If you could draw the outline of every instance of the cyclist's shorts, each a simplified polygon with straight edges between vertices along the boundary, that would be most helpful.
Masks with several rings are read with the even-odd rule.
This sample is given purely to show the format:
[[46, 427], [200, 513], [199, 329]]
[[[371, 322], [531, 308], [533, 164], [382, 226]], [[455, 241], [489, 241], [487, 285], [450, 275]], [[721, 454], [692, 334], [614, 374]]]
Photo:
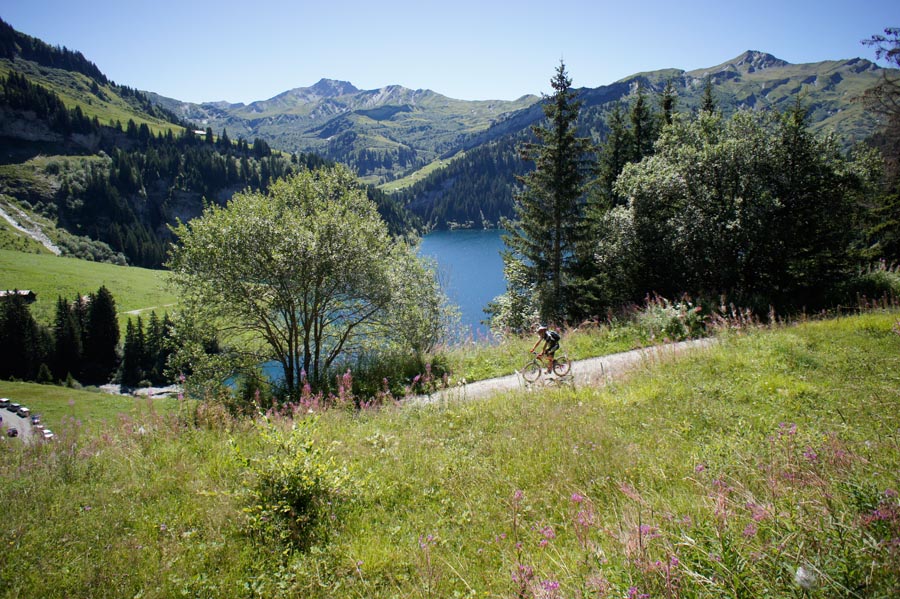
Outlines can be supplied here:
[[551, 344], [544, 353], [553, 356], [558, 349], [559, 349], [560, 345], [558, 342]]

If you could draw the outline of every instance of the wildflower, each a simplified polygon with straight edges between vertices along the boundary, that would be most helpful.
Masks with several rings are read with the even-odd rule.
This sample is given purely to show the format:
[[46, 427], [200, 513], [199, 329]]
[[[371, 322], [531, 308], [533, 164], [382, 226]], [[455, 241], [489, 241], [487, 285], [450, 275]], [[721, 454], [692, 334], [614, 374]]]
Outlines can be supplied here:
[[514, 493], [513, 497], [516, 502], [520, 501], [523, 497], [524, 494], [522, 490], [517, 489]]
[[581, 503], [584, 499], [584, 497], [578, 493], [577, 492], [572, 494], [571, 499], [572, 502], [578, 504], [576, 503]]
[[803, 454], [806, 459], [811, 462], [815, 462], [818, 457], [815, 451], [811, 447], [807, 447]]
[[560, 586], [559, 582], [551, 580], [544, 580], [541, 584], [542, 589], [549, 594], [555, 594], [558, 590]]
[[743, 536], [749, 538], [755, 536], [757, 533], [757, 529], [754, 523], [750, 522], [744, 529], [743, 532]]
[[705, 471], [706, 467], [704, 463], [700, 463], [695, 466], [695, 472], [698, 473]]
[[898, 497], [898, 492], [893, 489], [889, 488], [884, 491], [884, 495], [889, 498], [894, 498]]
[[795, 583], [804, 590], [811, 590], [816, 588], [818, 582], [816, 574], [812, 571], [801, 566], [797, 568], [794, 579]]

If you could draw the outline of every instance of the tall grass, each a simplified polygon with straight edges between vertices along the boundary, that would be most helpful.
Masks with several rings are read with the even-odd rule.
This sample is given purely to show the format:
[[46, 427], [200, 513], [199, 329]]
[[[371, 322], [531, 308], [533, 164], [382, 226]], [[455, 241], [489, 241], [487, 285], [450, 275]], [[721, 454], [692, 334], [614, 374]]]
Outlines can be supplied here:
[[[0, 503], [16, 509], [4, 536], [0, 589], [5, 596], [123, 597], [641, 597], [891, 597], [900, 592], [900, 404], [900, 315], [896, 311], [725, 334], [717, 344], [682, 358], [654, 362], [608, 387], [517, 392], [479, 401], [321, 413], [305, 425], [274, 415], [252, 422], [236, 421], [210, 407], [187, 418], [155, 414], [124, 418], [98, 435], [88, 435], [73, 425], [56, 445], [0, 444]], [[319, 468], [336, 473], [319, 516], [329, 532], [295, 546], [261, 538], [254, 525], [262, 473], [283, 472], [275, 481]], [[298, 434], [321, 453], [311, 462], [298, 465], [296, 443], [283, 440]]]

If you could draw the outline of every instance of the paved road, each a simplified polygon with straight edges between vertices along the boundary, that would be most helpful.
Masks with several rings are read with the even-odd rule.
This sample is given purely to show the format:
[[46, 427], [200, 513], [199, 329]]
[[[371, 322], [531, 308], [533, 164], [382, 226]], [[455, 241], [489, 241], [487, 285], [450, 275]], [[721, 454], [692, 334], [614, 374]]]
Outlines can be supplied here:
[[0, 417], [4, 418], [0, 426], [2, 429], [2, 435], [6, 438], [7, 430], [11, 427], [15, 427], [19, 433], [19, 437], [23, 442], [27, 442], [31, 440], [33, 431], [30, 418], [22, 418], [8, 409], [0, 409]]
[[[561, 379], [545, 375], [531, 386], [536, 386], [570, 382], [580, 386], [601, 386], [637, 366], [655, 361], [678, 354], [690, 349], [709, 346], [715, 339], [705, 338], [643, 348], [615, 354], [573, 362], [571, 374]], [[411, 405], [421, 405], [454, 399], [461, 400], [482, 398], [495, 393], [526, 388], [527, 384], [518, 372], [511, 375], [485, 380], [441, 390], [429, 395], [416, 396], [406, 401]]]

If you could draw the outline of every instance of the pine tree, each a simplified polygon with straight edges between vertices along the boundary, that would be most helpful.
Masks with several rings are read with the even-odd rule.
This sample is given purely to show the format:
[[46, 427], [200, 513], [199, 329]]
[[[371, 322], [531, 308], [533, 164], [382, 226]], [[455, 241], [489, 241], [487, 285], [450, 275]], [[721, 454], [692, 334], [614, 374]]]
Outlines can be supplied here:
[[614, 191], [614, 183], [631, 156], [630, 145], [630, 135], [626, 126], [621, 104], [617, 101], [607, 118], [607, 124], [609, 131], [600, 151], [598, 186], [606, 207], [624, 204], [624, 199], [619, 197]]
[[50, 348], [50, 336], [48, 331], [44, 330], [35, 321], [24, 298], [16, 292], [0, 300], [0, 374], [0, 378], [12, 378], [26, 380], [34, 380], [40, 364], [46, 361]]
[[671, 124], [677, 99], [677, 94], [672, 79], [668, 79], [660, 99], [660, 106], [662, 113], [662, 124], [663, 126]]
[[712, 92], [712, 83], [711, 79], [708, 75], [705, 80], [704, 91], [701, 103], [701, 112], [710, 114], [714, 112], [716, 108], [716, 104]]
[[571, 83], [562, 60], [551, 83], [554, 90], [553, 96], [545, 97], [543, 108], [548, 124], [531, 127], [537, 141], [524, 144], [520, 150], [521, 158], [535, 163], [535, 170], [519, 178], [525, 189], [516, 196], [515, 211], [517, 220], [504, 225], [508, 233], [503, 239], [511, 250], [507, 259], [522, 261], [536, 290], [540, 318], [545, 321], [559, 321], [567, 314], [565, 295], [570, 266], [579, 239], [586, 233], [582, 221], [584, 206], [583, 197], [585, 186], [593, 171], [593, 146], [588, 138], [576, 136], [575, 127], [581, 105], [571, 87]]
[[57, 380], [64, 380], [69, 373], [74, 377], [80, 376], [80, 372], [82, 356], [82, 334], [79, 321], [74, 309], [65, 298], [59, 297], [57, 303], [54, 325], [54, 340], [53, 373]]
[[127, 321], [120, 375], [120, 381], [123, 386], [137, 387], [144, 377], [143, 367], [145, 360], [145, 351], [142, 320], [138, 317], [136, 326], [129, 317]]
[[86, 382], [95, 383], [104, 383], [108, 381], [116, 369], [118, 359], [116, 351], [119, 339], [119, 329], [114, 298], [105, 286], [101, 286], [96, 294], [92, 294], [88, 303], [87, 320], [84, 348], [85, 365], [84, 376]]
[[632, 147], [630, 160], [634, 162], [638, 162], [645, 157], [651, 155], [653, 151], [653, 145], [657, 136], [653, 115], [648, 105], [643, 86], [639, 84], [635, 99], [630, 112], [629, 118], [631, 125], [631, 135]]

